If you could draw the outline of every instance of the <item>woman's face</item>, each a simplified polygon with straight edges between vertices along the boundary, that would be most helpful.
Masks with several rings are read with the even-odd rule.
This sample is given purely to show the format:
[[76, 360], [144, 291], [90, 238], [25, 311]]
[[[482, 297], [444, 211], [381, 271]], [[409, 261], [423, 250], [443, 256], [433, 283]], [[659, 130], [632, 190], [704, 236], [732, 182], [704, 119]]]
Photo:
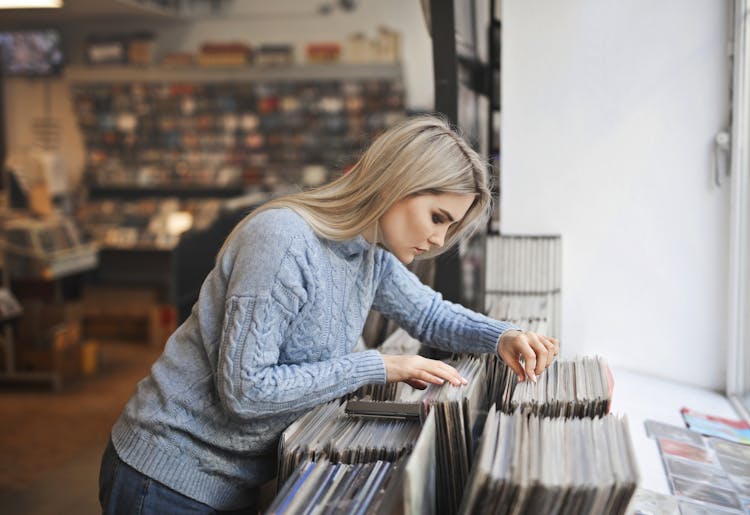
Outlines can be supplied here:
[[444, 245], [447, 231], [452, 225], [460, 222], [473, 203], [475, 196], [471, 194], [447, 194], [429, 194], [409, 196], [393, 204], [383, 215], [380, 220], [380, 233], [383, 245], [403, 263], [408, 265], [418, 255]]

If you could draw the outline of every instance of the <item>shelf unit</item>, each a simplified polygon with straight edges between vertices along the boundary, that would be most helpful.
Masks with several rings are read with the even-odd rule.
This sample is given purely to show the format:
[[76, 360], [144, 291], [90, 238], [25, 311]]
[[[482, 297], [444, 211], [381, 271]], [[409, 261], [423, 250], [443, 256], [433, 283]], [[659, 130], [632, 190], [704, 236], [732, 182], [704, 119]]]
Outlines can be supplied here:
[[255, 67], [251, 66], [234, 68], [189, 66], [182, 67], [154, 66], [145, 67], [127, 66], [95, 66], [73, 65], [66, 67], [64, 75], [65, 79], [71, 82], [82, 83], [145, 82], [262, 82], [336, 80], [391, 80], [400, 79], [402, 75], [400, 63], [372, 64], [338, 63], [328, 64], [305, 64], [286, 66]]
[[[148, 247], [149, 237], [142, 215], [162, 199], [175, 198], [193, 204], [237, 197], [246, 192], [302, 183], [307, 166], [323, 169], [332, 177], [350, 165], [373, 136], [405, 114], [402, 72], [399, 63], [377, 64], [332, 63], [261, 67], [69, 66], [63, 75], [72, 91], [74, 107], [83, 135], [87, 159], [86, 181], [91, 209], [80, 223], [93, 233], [118, 223], [117, 217], [111, 220], [112, 200], [123, 205], [114, 208], [125, 231], [138, 230], [133, 247], [103, 246], [96, 280], [101, 284], [135, 284], [157, 287], [164, 301], [177, 309], [179, 322], [185, 319], [225, 237], [247, 211], [222, 210], [217, 221], [204, 230], [189, 230], [173, 248]], [[120, 123], [125, 115], [127, 124]]]
[[197, 198], [202, 197], [209, 198], [234, 198], [243, 194], [243, 189], [235, 186], [220, 187], [172, 185], [168, 186], [125, 186], [109, 185], [105, 186], [99, 185], [91, 185], [88, 189], [89, 200], [97, 200], [109, 198], [116, 198], [126, 200], [145, 198], [165, 198], [169, 197], [183, 199]]

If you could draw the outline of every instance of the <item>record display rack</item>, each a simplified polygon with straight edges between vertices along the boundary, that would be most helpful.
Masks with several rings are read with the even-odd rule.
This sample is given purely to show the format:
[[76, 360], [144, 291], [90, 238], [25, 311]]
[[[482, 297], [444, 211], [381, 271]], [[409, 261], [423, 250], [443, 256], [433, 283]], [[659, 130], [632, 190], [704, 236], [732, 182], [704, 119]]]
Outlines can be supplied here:
[[[430, 514], [477, 513], [608, 513], [623, 514], [636, 488], [638, 473], [625, 418], [609, 414], [612, 382], [606, 362], [601, 356], [556, 362], [533, 383], [519, 383], [514, 373], [497, 356], [460, 354], [449, 360], [470, 383], [463, 387], [432, 385], [421, 391], [402, 384], [385, 399], [356, 398], [320, 406], [296, 421], [282, 435], [279, 450], [279, 494], [268, 513], [336, 513], [341, 512]], [[351, 468], [336, 464], [377, 463], [381, 465]], [[424, 424], [415, 441], [414, 424]], [[539, 511], [540, 506], [557, 507], [559, 511]], [[346, 486], [359, 483], [366, 491]], [[498, 432], [499, 425], [512, 429]], [[543, 456], [535, 452], [542, 445]], [[540, 470], [537, 464], [547, 464]]]
[[485, 298], [485, 306], [493, 318], [510, 321], [531, 330], [559, 338], [561, 332], [562, 262], [562, 239], [560, 235], [527, 235], [511, 234], [495, 235], [489, 234], [486, 239], [486, 272], [484, 288]]

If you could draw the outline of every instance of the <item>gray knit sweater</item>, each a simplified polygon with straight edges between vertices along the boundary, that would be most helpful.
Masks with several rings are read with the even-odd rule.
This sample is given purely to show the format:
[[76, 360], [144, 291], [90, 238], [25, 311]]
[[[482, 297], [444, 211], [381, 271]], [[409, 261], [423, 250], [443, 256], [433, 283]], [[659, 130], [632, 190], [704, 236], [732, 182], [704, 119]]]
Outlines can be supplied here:
[[237, 509], [248, 504], [249, 489], [263, 483], [275, 475], [276, 444], [282, 431], [294, 420], [318, 404], [337, 398], [368, 383], [385, 383], [386, 377], [383, 359], [376, 350], [352, 353], [371, 306], [406, 329], [413, 337], [438, 348], [465, 351], [495, 352], [499, 336], [512, 325], [498, 322], [441, 299], [440, 295], [419, 282], [392, 254], [369, 244], [362, 236], [340, 243], [318, 237], [303, 219], [289, 208], [266, 211], [243, 223], [219, 255], [214, 269], [208, 274], [189, 318], [173, 333], [148, 376], [141, 381], [112, 430], [112, 441], [121, 459], [144, 474], [189, 497], [219, 509]]

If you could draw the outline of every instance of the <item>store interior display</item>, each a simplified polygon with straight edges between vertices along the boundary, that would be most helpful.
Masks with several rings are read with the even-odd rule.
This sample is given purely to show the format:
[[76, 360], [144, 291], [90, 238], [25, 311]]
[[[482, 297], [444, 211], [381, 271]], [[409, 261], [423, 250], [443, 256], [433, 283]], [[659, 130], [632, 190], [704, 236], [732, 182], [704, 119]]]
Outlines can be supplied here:
[[102, 200], [90, 201], [80, 207], [76, 213], [77, 219], [85, 227], [89, 236], [103, 246], [109, 248], [155, 247], [168, 249], [176, 246], [182, 234], [190, 230], [202, 231], [207, 229], [218, 220], [224, 207], [222, 199], [188, 199], [169, 198], [165, 199], [113, 200]]
[[[130, 202], [139, 198], [176, 196], [196, 200], [191, 210], [198, 210], [198, 200], [202, 198], [213, 207], [212, 197], [232, 198], [248, 191], [278, 191], [295, 184], [315, 186], [336, 175], [353, 162], [372, 136], [404, 116], [403, 83], [399, 80], [337, 80], [241, 83], [223, 81], [214, 82], [168, 83], [73, 83], [72, 89], [77, 117], [84, 136], [87, 160], [85, 179], [90, 199]], [[120, 216], [121, 231], [110, 231], [109, 241], [122, 245], [147, 243], [154, 236], [141, 232], [128, 223], [128, 216], [138, 217], [148, 212], [162, 212], [168, 209], [145, 202], [121, 209], [95, 204], [83, 205], [81, 222], [94, 233], [101, 235], [102, 218], [109, 218], [105, 224], [118, 225], [114, 217]]]
[[255, 59], [254, 63], [259, 66], [289, 66], [294, 64], [294, 49], [292, 45], [286, 44], [260, 44], [255, 50]]
[[284, 181], [298, 183], [303, 164], [320, 164], [334, 174], [339, 166], [349, 163], [373, 135], [404, 116], [403, 87], [400, 81], [379, 80], [241, 84], [237, 83], [129, 84], [76, 84], [72, 85], [76, 112], [84, 137], [88, 161], [87, 178], [91, 186], [190, 187], [240, 188], [261, 187], [267, 177], [276, 176]]
[[202, 44], [198, 52], [197, 61], [200, 66], [217, 67], [224, 67], [245, 66], [251, 63], [253, 55], [251, 48], [247, 44], [236, 42], [207, 42]]
[[[355, 506], [351, 489], [336, 487], [338, 475], [347, 473], [351, 481], [376, 481], [370, 476], [375, 462], [395, 463], [383, 476], [403, 474], [409, 463], [434, 463], [431, 474], [420, 474], [397, 492], [386, 486], [386, 496], [404, 500], [404, 488], [414, 487], [420, 498], [406, 513], [494, 513], [501, 505], [522, 514], [547, 513], [556, 506], [564, 513], [578, 513], [582, 503], [593, 503], [593, 513], [624, 513], [639, 478], [625, 419], [609, 414], [612, 385], [606, 361], [600, 357], [586, 357], [553, 363], [535, 382], [518, 383], [515, 373], [496, 356], [463, 354], [448, 361], [470, 382], [466, 386], [430, 385], [422, 391], [401, 383], [390, 398], [373, 399], [365, 389], [343, 401], [334, 401], [316, 408], [296, 421], [283, 433], [279, 447], [279, 484], [285, 482], [273, 504], [272, 513], [298, 513], [288, 507], [314, 499], [320, 508]], [[429, 450], [419, 450], [418, 442], [428, 420], [434, 427]], [[339, 463], [370, 463], [370, 467], [347, 469]], [[554, 442], [572, 442], [562, 448]], [[539, 469], [540, 459], [549, 464]], [[433, 511], [424, 511], [424, 506], [434, 506]]]
[[[405, 116], [404, 85], [399, 72], [351, 74], [345, 66], [330, 68], [322, 78], [292, 69], [285, 79], [232, 77], [228, 81], [225, 66], [213, 66], [196, 76], [199, 67], [186, 68], [181, 80], [162, 78], [158, 73], [143, 81], [137, 73], [112, 81], [107, 73], [70, 81], [74, 110], [83, 137], [86, 162], [83, 183], [87, 194], [76, 210], [76, 219], [84, 232], [104, 249], [95, 278], [99, 284], [153, 286], [161, 291], [161, 298], [177, 310], [179, 322], [187, 317], [218, 250], [234, 223], [256, 206], [273, 197], [299, 188], [316, 187], [346, 170], [374, 135]], [[242, 53], [250, 61], [250, 47], [207, 43], [203, 48], [207, 57], [223, 60], [229, 52]], [[255, 65], [260, 55], [272, 56], [266, 66], [279, 65], [289, 54], [290, 46], [279, 45], [266, 48], [263, 54], [254, 53]], [[175, 65], [188, 61], [184, 53], [175, 58]]]
[[86, 63], [90, 65], [123, 65], [146, 66], [152, 64], [155, 42], [155, 35], [148, 31], [140, 31], [127, 34], [95, 34], [88, 36], [85, 43], [84, 54]]
[[401, 49], [400, 34], [386, 27], [379, 27], [374, 38], [370, 38], [362, 33], [356, 33], [350, 36], [346, 44], [346, 60], [349, 62], [360, 63], [387, 62], [399, 62], [401, 58], [400, 53]]

